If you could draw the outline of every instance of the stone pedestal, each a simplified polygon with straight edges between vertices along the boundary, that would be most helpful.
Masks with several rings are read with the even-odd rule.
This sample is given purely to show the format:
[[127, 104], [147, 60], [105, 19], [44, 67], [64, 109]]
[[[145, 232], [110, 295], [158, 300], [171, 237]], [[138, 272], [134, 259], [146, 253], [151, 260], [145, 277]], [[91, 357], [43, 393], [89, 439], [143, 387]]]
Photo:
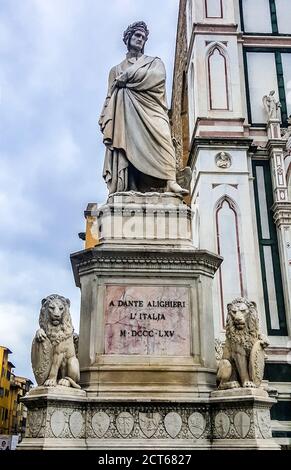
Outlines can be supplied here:
[[91, 228], [91, 234], [93, 238], [98, 239], [100, 243], [113, 245], [154, 245], [167, 246], [171, 245], [175, 247], [192, 245], [191, 216], [191, 210], [183, 201], [182, 196], [171, 194], [173, 193], [145, 193], [126, 192], [110, 195], [106, 204], [98, 208], [96, 212], [96, 219], [95, 223]]
[[271, 139], [281, 139], [281, 130], [280, 128], [281, 122], [279, 119], [271, 118], [273, 119], [269, 119], [267, 125], [267, 130], [268, 138]]
[[[210, 395], [215, 388], [216, 369], [212, 298], [212, 286], [213, 278], [222, 261], [221, 257], [209, 252], [195, 249], [191, 238], [191, 211], [176, 194], [147, 194], [121, 193], [110, 196], [107, 204], [96, 210], [96, 226], [99, 232], [92, 239], [100, 240], [97, 246], [71, 255], [76, 285], [81, 288], [81, 310], [78, 358], [80, 363], [82, 391], [57, 387], [53, 389], [35, 388], [24, 400], [28, 410], [28, 424], [26, 437], [21, 444], [21, 448], [34, 449], [38, 448], [53, 449], [164, 448], [199, 449], [222, 448], [236, 436], [235, 447], [259, 448], [259, 440], [266, 440], [266, 447], [273, 448], [269, 441], [270, 431], [263, 428], [261, 410], [268, 413], [272, 401], [266, 397], [240, 396]], [[243, 421], [242, 436], [235, 435], [235, 427]], [[245, 432], [246, 422], [250, 423], [248, 433]], [[225, 425], [220, 426], [220, 417]], [[263, 435], [259, 436], [260, 425]]]
[[194, 402], [170, 400], [124, 400], [120, 398], [112, 400], [91, 397], [86, 399], [80, 396], [58, 393], [44, 395], [41, 391], [38, 397], [36, 388], [33, 397], [30, 393], [24, 400], [28, 410], [28, 421], [25, 438], [20, 445], [20, 449], [34, 450], [39, 449], [116, 449], [171, 449], [175, 448], [188, 449], [211, 449], [211, 423], [209, 403], [203, 400]]
[[63, 390], [58, 387], [52, 390], [40, 387], [31, 391], [24, 400], [28, 410], [28, 419], [25, 439], [20, 443], [20, 449], [76, 449], [173, 449], [218, 450], [259, 449], [278, 450], [279, 446], [272, 440], [270, 424], [270, 408], [274, 401], [268, 397], [267, 393], [260, 389], [252, 390], [239, 389], [232, 391], [213, 392], [210, 399], [147, 399], [119, 398], [111, 399], [88, 396], [83, 391]]
[[238, 388], [238, 389], [218, 391], [212, 392], [210, 401], [212, 412], [212, 421], [213, 425], [212, 446], [213, 450], [239, 450], [243, 449], [254, 450], [279, 450], [280, 448], [272, 438], [271, 426], [270, 409], [276, 401], [268, 396], [267, 392], [262, 389], [250, 389]]
[[108, 203], [99, 209], [97, 217], [101, 243], [94, 248], [71, 255], [76, 284], [81, 288], [81, 316], [80, 323], [79, 356], [81, 371], [81, 385], [88, 395], [109, 398], [123, 397], [154, 398], [189, 398], [208, 396], [215, 384], [216, 364], [214, 350], [214, 333], [212, 309], [212, 279], [222, 260], [218, 255], [194, 249], [191, 239], [191, 211], [182, 201], [180, 196], [156, 193], [142, 194], [121, 193], [109, 197]]
[[86, 449], [86, 443], [84, 439], [86, 431], [86, 393], [81, 390], [58, 386], [56, 387], [37, 387], [29, 392], [22, 400], [25, 405], [28, 409], [26, 431], [25, 437], [17, 448], [21, 450], [60, 449], [66, 449], [81, 450]]

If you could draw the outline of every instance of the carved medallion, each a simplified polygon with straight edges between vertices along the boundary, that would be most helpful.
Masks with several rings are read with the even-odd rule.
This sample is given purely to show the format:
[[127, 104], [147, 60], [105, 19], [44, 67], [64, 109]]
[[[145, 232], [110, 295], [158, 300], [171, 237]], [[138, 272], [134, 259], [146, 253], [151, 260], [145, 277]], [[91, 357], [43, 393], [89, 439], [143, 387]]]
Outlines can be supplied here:
[[76, 438], [78, 438], [80, 436], [82, 429], [84, 421], [82, 414], [78, 411], [74, 411], [71, 415], [69, 419], [69, 425], [72, 435]]
[[151, 412], [145, 413], [140, 412], [139, 415], [139, 422], [140, 428], [145, 435], [145, 436], [149, 438], [153, 436], [155, 433], [159, 425], [161, 418], [160, 414]]
[[215, 427], [217, 435], [221, 438], [225, 438], [227, 435], [229, 431], [230, 425], [230, 420], [228, 416], [225, 413], [221, 412], [220, 412], [216, 415], [215, 420]]
[[122, 412], [117, 416], [116, 421], [116, 426], [118, 430], [122, 437], [127, 437], [131, 432], [134, 426], [134, 420], [132, 415], [128, 412]]
[[91, 425], [92, 423], [92, 428], [97, 437], [102, 438], [106, 433], [109, 427], [110, 423], [110, 418], [107, 413], [103, 412], [104, 411], [99, 411], [93, 415]]
[[240, 437], [245, 438], [247, 435], [250, 429], [251, 420], [247, 413], [241, 411], [237, 413], [236, 414], [234, 418], [234, 425], [237, 432]]
[[232, 164], [230, 155], [227, 153], [223, 151], [217, 154], [215, 158], [215, 161], [218, 168], [225, 169], [230, 168], [231, 164]]
[[53, 433], [55, 437], [59, 437], [62, 433], [65, 425], [65, 417], [63, 411], [59, 410], [55, 410], [51, 416], [51, 420], [50, 421], [52, 433]]
[[271, 433], [270, 418], [269, 412], [265, 410], [258, 410], [257, 412], [257, 416], [259, 428], [263, 438], [267, 438], [271, 437]]
[[42, 410], [38, 410], [36, 411], [28, 411], [28, 423], [29, 433], [31, 437], [37, 437], [39, 433], [43, 423], [44, 418], [44, 414]]
[[170, 437], [175, 438], [179, 433], [182, 427], [182, 419], [180, 415], [178, 413], [174, 412], [170, 412], [165, 416], [164, 421], [165, 428]]
[[194, 412], [189, 416], [188, 421], [189, 430], [196, 439], [199, 439], [202, 435], [205, 429], [206, 425], [206, 421], [204, 417], [201, 413], [197, 412]]

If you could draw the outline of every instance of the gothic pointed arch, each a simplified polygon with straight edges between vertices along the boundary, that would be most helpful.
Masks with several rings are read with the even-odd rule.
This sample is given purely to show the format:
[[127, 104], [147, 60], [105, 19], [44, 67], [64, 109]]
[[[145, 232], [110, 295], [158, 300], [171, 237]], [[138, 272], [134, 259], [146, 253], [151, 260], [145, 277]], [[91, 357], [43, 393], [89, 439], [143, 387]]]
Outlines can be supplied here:
[[228, 57], [225, 49], [220, 43], [216, 43], [210, 47], [207, 54], [207, 68], [208, 82], [209, 104], [209, 110], [230, 110], [230, 97], [229, 74]]
[[221, 311], [221, 324], [224, 329], [225, 323], [227, 311], [227, 305], [233, 298], [245, 295], [244, 287], [242, 265], [240, 235], [239, 218], [239, 210], [235, 202], [229, 196], [225, 195], [219, 199], [215, 207], [216, 242], [217, 250], [218, 254], [222, 256], [224, 260], [219, 270], [219, 284]]
[[290, 203], [291, 201], [291, 162], [290, 162], [288, 167], [286, 175], [288, 191], [288, 199]]

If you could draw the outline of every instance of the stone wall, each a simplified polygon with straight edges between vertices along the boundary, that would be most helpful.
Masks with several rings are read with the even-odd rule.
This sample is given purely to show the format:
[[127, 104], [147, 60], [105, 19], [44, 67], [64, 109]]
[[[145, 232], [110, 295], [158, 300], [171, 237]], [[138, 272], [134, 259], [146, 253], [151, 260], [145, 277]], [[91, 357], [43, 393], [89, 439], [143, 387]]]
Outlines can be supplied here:
[[186, 73], [187, 61], [187, 46], [186, 23], [186, 0], [181, 0], [180, 2], [178, 20], [174, 69], [171, 110], [171, 114], [172, 134], [177, 146], [177, 163], [178, 167], [183, 167], [187, 165], [189, 149], [188, 113], [188, 97]]

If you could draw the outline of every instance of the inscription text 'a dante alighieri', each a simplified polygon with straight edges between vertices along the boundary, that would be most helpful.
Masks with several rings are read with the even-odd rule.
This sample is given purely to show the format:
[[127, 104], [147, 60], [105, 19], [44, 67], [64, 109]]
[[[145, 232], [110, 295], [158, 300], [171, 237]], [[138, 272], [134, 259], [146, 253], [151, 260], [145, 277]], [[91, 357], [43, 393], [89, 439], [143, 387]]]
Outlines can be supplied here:
[[179, 286], [131, 286], [110, 285], [106, 286], [105, 308], [105, 354], [128, 354], [151, 355], [190, 355], [190, 340], [189, 333], [190, 329], [189, 300], [188, 288]]

